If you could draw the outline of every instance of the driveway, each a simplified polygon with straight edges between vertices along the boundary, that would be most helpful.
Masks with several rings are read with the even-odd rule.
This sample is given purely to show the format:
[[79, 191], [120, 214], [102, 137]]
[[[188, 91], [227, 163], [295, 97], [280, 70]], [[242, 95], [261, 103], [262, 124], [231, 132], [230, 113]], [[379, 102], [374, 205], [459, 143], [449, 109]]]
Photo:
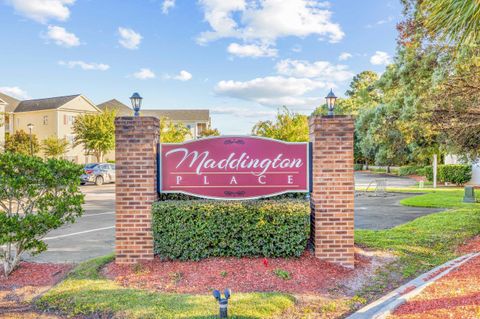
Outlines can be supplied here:
[[407, 187], [416, 185], [416, 181], [410, 178], [393, 175], [385, 174], [374, 174], [366, 172], [355, 172], [355, 187], [367, 187], [370, 183], [380, 179], [386, 179], [386, 187]]
[[[115, 198], [115, 188], [114, 184], [100, 186], [88, 185], [80, 187], [86, 196], [84, 205], [85, 211], [84, 215], [73, 224], [64, 226], [49, 233], [45, 239], [49, 250], [37, 256], [27, 256], [27, 259], [42, 262], [80, 262], [95, 257], [106, 255], [114, 250]], [[390, 228], [430, 213], [441, 211], [440, 209], [418, 208], [405, 207], [399, 204], [399, 200], [414, 195], [410, 194], [397, 194], [389, 193], [384, 196], [375, 197], [371, 194], [367, 194], [358, 191], [355, 197], [355, 227], [363, 229], [381, 229]], [[355, 173], [356, 186], [366, 186], [373, 180], [377, 178], [386, 178], [388, 187], [394, 187], [414, 185], [415, 181], [405, 178], [385, 175], [362, 173]]]
[[48, 250], [36, 256], [29, 256], [25, 259], [41, 262], [80, 262], [95, 257], [106, 255], [114, 251], [115, 197], [115, 188], [114, 184], [106, 184], [102, 186], [88, 185], [81, 187], [82, 192], [85, 194], [84, 215], [73, 224], [66, 225], [58, 229], [52, 231], [46, 236], [45, 241], [48, 245]]

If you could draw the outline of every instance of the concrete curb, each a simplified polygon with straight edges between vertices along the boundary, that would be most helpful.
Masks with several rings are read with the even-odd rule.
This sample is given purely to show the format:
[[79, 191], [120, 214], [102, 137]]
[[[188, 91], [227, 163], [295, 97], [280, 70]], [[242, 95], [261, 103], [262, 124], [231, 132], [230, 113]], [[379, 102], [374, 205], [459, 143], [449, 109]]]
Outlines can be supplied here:
[[473, 258], [480, 256], [480, 252], [465, 255], [439, 266], [401, 286], [388, 294], [364, 307], [346, 318], [349, 319], [382, 319], [386, 318], [393, 313], [395, 309], [410, 299], [418, 295], [427, 287], [450, 272], [463, 264]]

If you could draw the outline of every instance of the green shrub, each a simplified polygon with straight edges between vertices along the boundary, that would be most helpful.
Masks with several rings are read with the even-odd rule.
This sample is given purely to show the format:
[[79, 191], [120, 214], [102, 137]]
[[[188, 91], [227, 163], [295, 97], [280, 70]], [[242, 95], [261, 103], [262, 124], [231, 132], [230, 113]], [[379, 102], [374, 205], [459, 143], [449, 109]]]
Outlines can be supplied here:
[[363, 170], [363, 164], [361, 164], [355, 163], [354, 166], [354, 170], [357, 171]]
[[153, 204], [153, 228], [155, 253], [164, 259], [198, 260], [203, 258], [223, 256], [233, 256], [237, 257], [250, 256], [283, 257], [300, 256], [305, 250], [310, 229], [309, 222], [310, 209], [307, 201], [290, 200], [274, 201], [218, 201], [197, 200], [193, 201], [161, 201]]
[[[470, 181], [472, 176], [472, 172], [471, 165], [451, 164], [446, 165], [438, 165], [437, 178], [438, 182], [443, 182], [452, 183], [458, 185], [462, 185]], [[428, 181], [433, 181], [433, 166], [426, 166], [425, 171]]]
[[22, 255], [27, 252], [33, 255], [39, 254], [47, 249], [47, 244], [41, 239], [51, 230], [56, 229], [65, 224], [73, 223], [77, 217], [81, 216], [83, 211], [82, 205], [84, 201], [84, 197], [79, 188], [81, 175], [83, 171], [82, 167], [68, 161], [53, 159], [43, 160], [38, 157], [33, 157], [16, 153], [0, 153], [0, 261], [5, 276], [9, 275], [17, 266], [20, 262]]
[[425, 166], [424, 169], [425, 175], [428, 181], [433, 181], [433, 166]]
[[416, 175], [420, 175], [419, 172], [419, 171], [423, 170], [423, 168], [418, 166], [403, 166], [399, 168], [398, 175], [401, 176]]
[[452, 183], [458, 185], [462, 185], [466, 183], [470, 180], [472, 176], [472, 172], [471, 165], [467, 165], [452, 164], [448, 165], [440, 165], [438, 173], [440, 182], [445, 182]]
[[426, 171], [425, 167], [419, 167], [417, 170], [417, 175], [422, 176], [426, 176]]

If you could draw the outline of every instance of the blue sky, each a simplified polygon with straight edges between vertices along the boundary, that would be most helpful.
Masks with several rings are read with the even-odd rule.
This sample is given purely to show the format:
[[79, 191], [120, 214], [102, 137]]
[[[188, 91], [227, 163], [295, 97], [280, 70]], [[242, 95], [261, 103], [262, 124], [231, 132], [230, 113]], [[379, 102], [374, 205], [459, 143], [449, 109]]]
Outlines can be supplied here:
[[0, 0], [0, 35], [3, 40], [0, 49], [0, 91], [21, 98], [38, 98], [82, 93], [96, 104], [114, 98], [128, 104], [131, 93], [137, 90], [144, 98], [144, 108], [207, 108], [211, 110], [212, 124], [225, 134], [248, 134], [256, 121], [272, 118], [279, 106], [286, 105], [291, 109], [308, 114], [321, 103], [332, 86], [337, 96], [343, 96], [353, 75], [364, 70], [383, 72], [395, 51], [396, 23], [400, 18], [401, 8], [398, 0], [351, 0], [329, 1], [300, 0], [30, 0]]

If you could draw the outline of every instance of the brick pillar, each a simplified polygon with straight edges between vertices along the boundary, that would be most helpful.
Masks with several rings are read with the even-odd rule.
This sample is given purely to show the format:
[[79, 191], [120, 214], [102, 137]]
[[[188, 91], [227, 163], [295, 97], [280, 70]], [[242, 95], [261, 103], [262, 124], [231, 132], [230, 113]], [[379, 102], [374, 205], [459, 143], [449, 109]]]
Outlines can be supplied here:
[[353, 147], [354, 121], [351, 116], [313, 116], [309, 118], [310, 138], [312, 145], [313, 186], [311, 196], [311, 239], [315, 249], [315, 257], [350, 268], [354, 268], [354, 185], [353, 164], [354, 160]]
[[151, 225], [151, 206], [158, 196], [156, 189], [156, 174], [157, 170], [156, 159], [156, 150], [159, 139], [159, 120], [154, 117], [116, 117], [115, 122], [115, 128], [116, 144], [115, 149], [116, 171], [116, 200], [115, 204], [116, 212], [116, 240], [115, 245], [116, 263], [125, 264], [131, 264], [139, 261], [152, 260], [154, 255], [153, 250], [153, 237]]

